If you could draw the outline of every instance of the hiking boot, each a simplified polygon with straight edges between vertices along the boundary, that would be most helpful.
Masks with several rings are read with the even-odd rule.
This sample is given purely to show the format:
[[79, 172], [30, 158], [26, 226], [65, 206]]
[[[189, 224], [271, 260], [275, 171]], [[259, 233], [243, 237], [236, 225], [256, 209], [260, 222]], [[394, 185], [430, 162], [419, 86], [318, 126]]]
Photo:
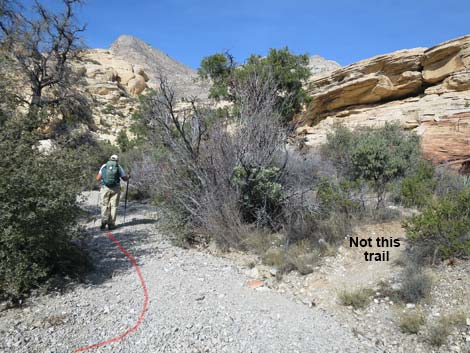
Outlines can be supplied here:
[[100, 230], [105, 230], [106, 228], [106, 223], [103, 223], [102, 221], [100, 228]]

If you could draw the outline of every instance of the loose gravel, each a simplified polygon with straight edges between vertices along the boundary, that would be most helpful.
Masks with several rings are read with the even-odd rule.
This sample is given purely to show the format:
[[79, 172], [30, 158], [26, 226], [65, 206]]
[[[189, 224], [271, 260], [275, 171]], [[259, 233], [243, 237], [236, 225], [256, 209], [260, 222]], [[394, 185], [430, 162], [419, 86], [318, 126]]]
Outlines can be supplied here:
[[[127, 222], [113, 231], [114, 235], [137, 260], [146, 282], [150, 298], [148, 310], [139, 329], [120, 341], [90, 350], [90, 352], [154, 353], [221, 352], [246, 353], [345, 352], [356, 353], [376, 352], [374, 348], [362, 344], [345, 324], [337, 321], [325, 311], [297, 303], [266, 287], [251, 289], [245, 284], [249, 279], [243, 270], [228, 259], [219, 258], [206, 253], [174, 247], [157, 232], [158, 213], [144, 205], [132, 204], [128, 211]], [[24, 308], [6, 310], [0, 313], [0, 352], [57, 353], [67, 352], [117, 336], [135, 324], [143, 305], [143, 291], [132, 265], [113, 243], [98, 228], [98, 222], [86, 224], [87, 236], [85, 243], [94, 260], [95, 268], [84, 284], [77, 285], [63, 294], [52, 294], [36, 297]], [[96, 193], [90, 193], [88, 208], [96, 207]]]

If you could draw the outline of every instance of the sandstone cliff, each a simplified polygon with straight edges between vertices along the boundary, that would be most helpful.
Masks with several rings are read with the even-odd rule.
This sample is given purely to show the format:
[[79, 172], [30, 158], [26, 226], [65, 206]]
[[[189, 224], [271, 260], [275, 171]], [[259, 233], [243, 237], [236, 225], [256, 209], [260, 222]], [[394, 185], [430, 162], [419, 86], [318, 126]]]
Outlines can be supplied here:
[[458, 169], [462, 161], [470, 158], [470, 36], [464, 36], [427, 49], [423, 48], [404, 50], [367, 59], [313, 78], [309, 84], [308, 88], [314, 100], [303, 115], [298, 118], [302, 125], [297, 131], [300, 135], [305, 135], [306, 145], [314, 146], [324, 142], [327, 134], [335, 123], [342, 123], [352, 128], [360, 126], [379, 126], [387, 122], [397, 122], [405, 128], [414, 130], [422, 136], [422, 146], [425, 156], [437, 164], [446, 162]]

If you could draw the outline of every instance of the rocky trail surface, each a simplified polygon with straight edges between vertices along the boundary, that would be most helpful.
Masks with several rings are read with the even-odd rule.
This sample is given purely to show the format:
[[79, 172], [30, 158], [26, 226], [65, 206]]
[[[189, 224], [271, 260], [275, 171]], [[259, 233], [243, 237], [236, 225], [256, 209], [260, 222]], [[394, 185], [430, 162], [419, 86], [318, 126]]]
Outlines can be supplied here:
[[[249, 279], [241, 268], [228, 259], [219, 258], [206, 253], [174, 247], [154, 230], [159, 215], [148, 206], [132, 204], [128, 210], [127, 222], [113, 231], [114, 236], [136, 259], [146, 283], [150, 300], [146, 314], [137, 330], [120, 340], [88, 351], [95, 352], [151, 353], [156, 352], [235, 352], [239, 353], [258, 352], [293, 352], [347, 352], [356, 353], [375, 352], [375, 350], [354, 336], [349, 328], [321, 309], [300, 304], [266, 287], [251, 289], [246, 284]], [[95, 268], [84, 283], [69, 289], [63, 294], [52, 294], [36, 297], [24, 308], [6, 310], [0, 313], [0, 352], [56, 353], [69, 352], [118, 336], [134, 326], [143, 308], [144, 293], [133, 266], [120, 250], [98, 228], [98, 222], [86, 224], [87, 236], [84, 242], [92, 256]], [[86, 207], [96, 215], [97, 192], [89, 195]]]

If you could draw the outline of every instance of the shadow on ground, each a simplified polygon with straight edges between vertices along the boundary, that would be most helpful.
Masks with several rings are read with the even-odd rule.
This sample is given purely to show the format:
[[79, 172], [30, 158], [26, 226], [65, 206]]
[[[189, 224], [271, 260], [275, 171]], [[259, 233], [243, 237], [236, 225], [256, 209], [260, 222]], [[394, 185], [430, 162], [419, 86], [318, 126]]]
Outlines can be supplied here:
[[[92, 206], [88, 206], [83, 208], [89, 212], [89, 216], [95, 219], [86, 230], [82, 243], [86, 251], [89, 255], [92, 261], [94, 268], [85, 278], [86, 284], [98, 285], [102, 284], [116, 275], [125, 271], [134, 270], [132, 264], [114, 243], [107, 237], [105, 232], [99, 229], [100, 224], [99, 209]], [[114, 236], [129, 253], [134, 257], [138, 264], [143, 262], [145, 257], [154, 255], [159, 252], [155, 240], [156, 232], [156, 225], [159, 221], [155, 217], [155, 210], [148, 205], [133, 203], [128, 205], [126, 217], [126, 222], [122, 224], [124, 211], [123, 205], [121, 205], [118, 211], [117, 228], [111, 231]]]

